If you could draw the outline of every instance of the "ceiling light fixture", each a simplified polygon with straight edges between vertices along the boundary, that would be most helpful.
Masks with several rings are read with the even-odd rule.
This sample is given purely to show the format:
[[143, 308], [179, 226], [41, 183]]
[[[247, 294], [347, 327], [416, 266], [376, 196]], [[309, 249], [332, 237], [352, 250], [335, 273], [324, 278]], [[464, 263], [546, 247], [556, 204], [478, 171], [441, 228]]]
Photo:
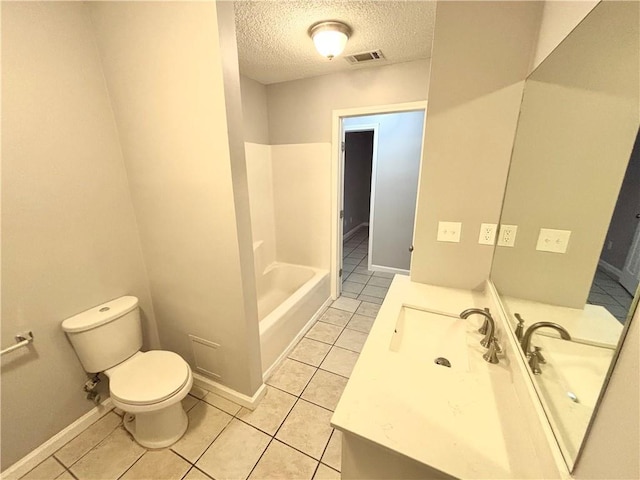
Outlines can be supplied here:
[[330, 60], [341, 53], [344, 49], [347, 42], [352, 32], [350, 27], [342, 22], [334, 21], [324, 21], [312, 25], [309, 30], [309, 34], [313, 41], [318, 52]]

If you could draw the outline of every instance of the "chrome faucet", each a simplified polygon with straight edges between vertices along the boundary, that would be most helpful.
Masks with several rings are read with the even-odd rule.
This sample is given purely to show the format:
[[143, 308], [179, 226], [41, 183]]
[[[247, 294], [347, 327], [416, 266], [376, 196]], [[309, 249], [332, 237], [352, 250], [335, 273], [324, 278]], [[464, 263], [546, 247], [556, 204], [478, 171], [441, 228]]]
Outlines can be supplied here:
[[489, 347], [491, 341], [494, 337], [495, 329], [495, 324], [494, 320], [491, 315], [488, 308], [486, 308], [483, 310], [476, 308], [467, 309], [460, 313], [460, 318], [466, 319], [473, 314], [478, 314], [484, 316], [485, 319], [478, 332], [486, 335], [481, 341], [481, 345], [485, 347]]
[[529, 360], [530, 367], [535, 375], [538, 375], [542, 373], [539, 366], [540, 363], [546, 363], [538, 347], [531, 348], [531, 339], [532, 335], [537, 329], [545, 327], [552, 328], [559, 332], [562, 339], [567, 340], [571, 340], [571, 337], [568, 331], [560, 325], [552, 322], [543, 322], [545, 321], [535, 323], [528, 327], [521, 341], [521, 344], [523, 351]]
[[488, 351], [483, 354], [483, 359], [490, 363], [495, 364], [500, 363], [497, 354], [502, 351], [494, 335], [495, 331], [495, 323], [487, 307], [483, 310], [475, 308], [469, 308], [460, 313], [460, 318], [466, 319], [473, 314], [479, 314], [485, 317], [485, 321], [482, 326], [478, 331], [486, 334], [481, 342], [481, 345], [488, 348]]

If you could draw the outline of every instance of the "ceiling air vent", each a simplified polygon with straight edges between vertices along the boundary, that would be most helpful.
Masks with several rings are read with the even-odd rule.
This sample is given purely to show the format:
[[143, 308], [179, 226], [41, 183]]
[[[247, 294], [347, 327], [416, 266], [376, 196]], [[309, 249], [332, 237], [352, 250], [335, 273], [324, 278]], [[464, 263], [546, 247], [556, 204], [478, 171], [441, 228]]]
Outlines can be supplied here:
[[346, 61], [352, 64], [358, 64], [368, 62], [384, 60], [385, 58], [381, 50], [376, 50], [374, 51], [367, 52], [346, 56], [344, 57]]

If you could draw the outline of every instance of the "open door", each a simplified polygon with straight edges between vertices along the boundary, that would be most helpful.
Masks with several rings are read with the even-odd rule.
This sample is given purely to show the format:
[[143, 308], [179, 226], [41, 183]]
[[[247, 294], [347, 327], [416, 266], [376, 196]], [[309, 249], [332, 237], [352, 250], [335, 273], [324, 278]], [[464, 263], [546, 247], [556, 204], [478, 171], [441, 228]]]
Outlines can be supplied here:
[[636, 228], [633, 240], [620, 277], [619, 283], [634, 297], [640, 281], [640, 212], [636, 216]]

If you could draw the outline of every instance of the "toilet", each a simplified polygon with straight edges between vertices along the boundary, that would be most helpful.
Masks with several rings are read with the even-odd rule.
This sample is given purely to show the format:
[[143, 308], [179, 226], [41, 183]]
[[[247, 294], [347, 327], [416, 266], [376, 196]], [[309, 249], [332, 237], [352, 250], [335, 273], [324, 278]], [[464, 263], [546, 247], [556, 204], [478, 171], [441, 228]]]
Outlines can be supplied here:
[[187, 429], [188, 419], [181, 402], [191, 389], [194, 380], [189, 365], [176, 353], [158, 350], [142, 352], [142, 331], [137, 297], [123, 296], [64, 320], [62, 326], [75, 350], [85, 371], [89, 373], [104, 373], [109, 379], [110, 396], [115, 406], [126, 412], [124, 426], [139, 444], [148, 448], [165, 448], [178, 441]]

